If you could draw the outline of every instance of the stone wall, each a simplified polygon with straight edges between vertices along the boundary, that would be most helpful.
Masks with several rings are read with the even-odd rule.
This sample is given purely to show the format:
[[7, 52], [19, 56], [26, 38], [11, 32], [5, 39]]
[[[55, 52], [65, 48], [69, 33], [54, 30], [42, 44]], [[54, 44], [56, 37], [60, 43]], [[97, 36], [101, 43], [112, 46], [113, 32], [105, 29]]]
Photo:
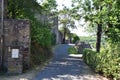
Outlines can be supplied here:
[[[4, 20], [4, 66], [8, 72], [9, 73], [22, 73], [22, 69], [23, 70], [27, 68], [29, 68], [30, 54], [30, 22], [27, 20], [20, 20], [8, 19], [10, 20], [6, 19], [8, 20]], [[19, 53], [18, 58], [12, 58], [12, 50], [14, 49], [18, 49], [19, 51]]]

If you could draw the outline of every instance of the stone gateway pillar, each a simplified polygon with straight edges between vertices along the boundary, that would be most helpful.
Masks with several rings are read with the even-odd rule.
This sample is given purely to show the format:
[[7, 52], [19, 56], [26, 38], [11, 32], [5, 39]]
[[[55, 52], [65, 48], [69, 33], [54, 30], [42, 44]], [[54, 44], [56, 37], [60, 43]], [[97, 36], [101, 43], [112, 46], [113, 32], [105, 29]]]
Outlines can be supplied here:
[[4, 20], [4, 67], [7, 69], [7, 73], [11, 74], [14, 73], [12, 74], [22, 73], [23, 70], [29, 68], [30, 56], [30, 22], [27, 20], [22, 20], [8, 19], [10, 20], [6, 19], [8, 20]]
[[[4, 6], [2, 9], [2, 0], [0, 0], [0, 69], [2, 65], [2, 69], [4, 68], [5, 71], [9, 74], [18, 74], [24, 72], [22, 71], [29, 68], [30, 60], [30, 39], [31, 41], [30, 36], [30, 22], [27, 20], [21, 20], [11, 19], [7, 19], [7, 0], [4, 0]], [[4, 16], [2, 19], [2, 12], [3, 11]], [[3, 22], [3, 26], [2, 24]]]
[[[30, 60], [30, 22], [27, 20], [22, 20], [8, 19], [4, 19], [4, 33], [3, 37], [4, 35], [3, 49], [4, 55], [2, 55], [3, 57], [3, 65], [5, 70], [6, 70], [8, 74], [18, 74], [24, 72], [22, 71], [29, 68]], [[1, 25], [1, 20], [0, 23]]]

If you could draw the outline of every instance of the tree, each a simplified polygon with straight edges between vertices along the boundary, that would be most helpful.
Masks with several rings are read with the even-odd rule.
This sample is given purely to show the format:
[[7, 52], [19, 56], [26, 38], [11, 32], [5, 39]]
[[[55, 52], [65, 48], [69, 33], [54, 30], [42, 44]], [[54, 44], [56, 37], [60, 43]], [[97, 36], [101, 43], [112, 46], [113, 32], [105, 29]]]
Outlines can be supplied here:
[[8, 10], [8, 17], [10, 18], [14, 18], [12, 19], [17, 18], [23, 18], [21, 19], [27, 18], [31, 19], [34, 18], [34, 14], [37, 12], [41, 13], [42, 7], [38, 4], [36, 0], [8, 0], [8, 8], [7, 6]]
[[56, 11], [57, 3], [56, 5], [56, 0], [44, 0], [41, 5], [45, 11], [49, 12], [50, 13], [55, 13]]
[[115, 42], [119, 41], [120, 37], [119, 39], [120, 28], [118, 27], [119, 25], [120, 20], [118, 16], [120, 16], [119, 11], [120, 13], [119, 9], [120, 11], [120, 2], [117, 0], [102, 0], [104, 1], [98, 0], [83, 0], [85, 1], [79, 0], [74, 0], [72, 1], [76, 4], [77, 3], [79, 4], [75, 6], [75, 5], [73, 6], [77, 9], [78, 9], [76, 13], [79, 12], [80, 14], [79, 10], [82, 10], [83, 11], [83, 15], [82, 13], [83, 17], [87, 20], [85, 21], [89, 21], [92, 22], [93, 25], [97, 25], [97, 35], [96, 50], [98, 53], [100, 50], [100, 46], [101, 38], [100, 40], [101, 33], [105, 33], [106, 37], [107, 35], [107, 40], [112, 41], [110, 42]]
[[69, 35], [70, 35], [70, 31], [66, 26], [65, 28], [64, 26], [60, 28], [60, 32], [63, 34], [63, 38], [62, 43], [65, 44], [66, 40], [66, 36]]
[[119, 37], [120, 31], [120, 26], [119, 28], [120, 24], [120, 17], [119, 19], [120, 13], [119, 15], [120, 11], [120, 2], [117, 0], [111, 0], [109, 1], [105, 0], [105, 6], [103, 7], [105, 7], [107, 11], [106, 14], [107, 18], [106, 19], [106, 23], [107, 27], [105, 29], [105, 34], [106, 34], [109, 41], [113, 43], [116, 43], [120, 41], [120, 35]]
[[77, 43], [75, 42], [80, 40], [80, 39], [76, 34], [73, 38], [73, 43]]
[[94, 25], [98, 25], [96, 26], [97, 28], [97, 35], [96, 50], [98, 52], [100, 52], [100, 45], [101, 41], [102, 27], [102, 23], [103, 19], [102, 21], [103, 14], [101, 12], [102, 7], [101, 6], [101, 2], [103, 1], [97, 0], [87, 0], [81, 1], [83, 0], [77, 0], [75, 1], [73, 0], [74, 3], [78, 3], [78, 5], [74, 7], [77, 7], [75, 8], [79, 10], [75, 10], [78, 12], [76, 13], [81, 13], [80, 17], [82, 15], [85, 20], [91, 22], [93, 26]]
[[[75, 25], [75, 20], [73, 19], [70, 11], [70, 9], [65, 7], [63, 8], [63, 10], [59, 11], [59, 21], [60, 21], [60, 25], [63, 27], [64, 30], [63, 31], [65, 32], [63, 34], [64, 35], [64, 38], [63, 38], [63, 43], [65, 43], [65, 37], [66, 37], [66, 35], [68, 32], [69, 31], [70, 34], [70, 31], [68, 30], [68, 28], [76, 28], [76, 25]], [[69, 34], [69, 35], [71, 35]]]
[[[101, 41], [102, 29], [102, 22], [103, 24], [102, 20], [103, 22], [102, 17], [103, 16], [101, 12], [102, 8], [101, 3], [102, 1], [97, 0], [99, 1], [94, 0], [92, 1], [93, 3], [92, 5], [91, 1], [85, 1], [85, 3], [83, 7], [86, 13], [85, 15], [85, 19], [92, 22], [93, 24], [97, 24], [97, 35], [96, 33], [97, 37], [96, 48], [96, 52], [100, 52]], [[92, 6], [93, 6], [93, 7], [92, 8]]]

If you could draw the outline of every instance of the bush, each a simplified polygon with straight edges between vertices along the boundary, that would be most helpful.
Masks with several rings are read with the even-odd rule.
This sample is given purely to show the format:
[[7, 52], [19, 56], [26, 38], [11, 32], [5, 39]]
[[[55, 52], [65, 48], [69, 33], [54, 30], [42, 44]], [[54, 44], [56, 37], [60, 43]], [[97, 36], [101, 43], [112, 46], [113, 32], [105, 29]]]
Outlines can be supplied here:
[[51, 44], [54, 45], [56, 44], [56, 35], [52, 33], [51, 40]]
[[109, 77], [113, 79], [120, 79], [120, 46], [118, 45], [113, 46], [115, 45], [109, 45], [107, 49], [103, 49], [100, 53], [97, 53], [91, 50], [85, 49], [83, 54], [83, 58], [85, 62], [97, 72], [99, 72], [103, 74], [104, 76]]
[[78, 52], [77, 48], [73, 47], [69, 47], [71, 48], [68, 48], [68, 53], [71, 54], [78, 54]]
[[75, 47], [72, 47], [68, 48], [68, 53], [71, 54], [79, 54], [78, 51], [79, 50]]
[[40, 65], [44, 63], [52, 56], [52, 52], [51, 49], [47, 48], [43, 48], [43, 47], [36, 43], [32, 43], [31, 50], [31, 67], [33, 67], [37, 65]]
[[51, 40], [52, 36], [50, 26], [46, 25], [43, 24], [37, 21], [32, 21], [31, 34], [31, 38], [32, 42], [37, 43], [43, 47], [50, 47], [52, 42]]
[[104, 76], [106, 76], [116, 79], [120, 79], [120, 46], [118, 45], [114, 45], [116, 44], [112, 45], [110, 43], [110, 45], [106, 50], [102, 50], [100, 54], [97, 55], [98, 63], [97, 67], [96, 68], [97, 73], [98, 72], [102, 72]]
[[89, 49], [84, 49], [83, 53], [83, 57], [84, 61], [94, 69], [97, 65], [96, 59], [96, 55], [97, 53], [96, 52]]
[[51, 40], [52, 36], [50, 26], [43, 24], [35, 20], [32, 20], [31, 23], [31, 60], [30, 58], [31, 62], [31, 66], [37, 65], [45, 63], [45, 61], [49, 59], [52, 54], [51, 55], [51, 50], [50, 46], [51, 48], [52, 38]]
[[80, 40], [78, 36], [74, 36], [73, 39], [73, 43], [75, 43], [75, 42]]

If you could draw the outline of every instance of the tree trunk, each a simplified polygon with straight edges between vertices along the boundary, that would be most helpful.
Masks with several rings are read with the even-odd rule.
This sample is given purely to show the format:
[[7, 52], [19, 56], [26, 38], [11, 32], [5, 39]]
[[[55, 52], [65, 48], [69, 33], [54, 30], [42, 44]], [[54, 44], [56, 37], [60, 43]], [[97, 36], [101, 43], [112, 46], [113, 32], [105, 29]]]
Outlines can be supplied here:
[[64, 31], [63, 42], [64, 45], [65, 43], [65, 41], [66, 31]]
[[9, 0], [4, 0], [4, 19], [6, 19], [8, 15], [7, 11], [8, 1]]
[[12, 6], [12, 15], [11, 15], [13, 20], [14, 19], [15, 19], [16, 16], [15, 11], [16, 13], [15, 8], [15, 0], [14, 0]]
[[101, 42], [102, 29], [102, 24], [98, 24], [97, 31], [97, 37], [96, 48], [96, 52], [100, 52]]
[[70, 32], [69, 36], [70, 34], [70, 43], [72, 43], [72, 34]]

